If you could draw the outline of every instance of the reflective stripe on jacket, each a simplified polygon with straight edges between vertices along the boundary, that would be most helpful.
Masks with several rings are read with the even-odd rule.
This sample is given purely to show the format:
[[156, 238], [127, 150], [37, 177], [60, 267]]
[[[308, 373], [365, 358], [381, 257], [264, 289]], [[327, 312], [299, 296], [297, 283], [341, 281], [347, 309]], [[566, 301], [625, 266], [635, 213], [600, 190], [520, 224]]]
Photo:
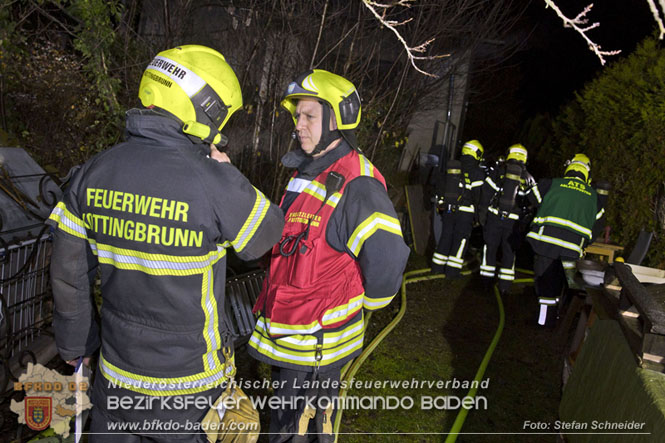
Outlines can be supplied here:
[[[269, 275], [254, 309], [265, 315], [267, 332], [271, 335], [312, 334], [323, 328], [333, 328], [344, 324], [363, 307], [364, 293], [361, 273], [358, 264], [352, 255], [335, 250], [326, 241], [326, 229], [331, 216], [341, 198], [348, 183], [357, 177], [363, 175], [374, 177], [386, 187], [383, 177], [364, 156], [353, 152], [335, 162], [307, 185], [289, 208], [285, 216], [285, 224], [281, 243], [286, 241], [285, 248], [297, 248], [289, 257], [280, 254], [280, 243], [273, 248]], [[390, 226], [392, 222], [382, 214], [377, 214], [356, 228], [347, 245], [354, 254], [358, 253], [364, 240], [380, 225]], [[345, 178], [342, 188], [331, 195], [326, 195], [326, 179], [332, 170]]]
[[[181, 395], [206, 391], [225, 382], [225, 364], [221, 350], [230, 333], [223, 318], [226, 262], [226, 249], [232, 246], [242, 259], [257, 259], [276, 242], [283, 225], [282, 212], [231, 165], [219, 163], [207, 156], [209, 146], [193, 144], [182, 132], [180, 124], [168, 118], [140, 111], [128, 113], [128, 140], [101, 153], [89, 161], [74, 175], [62, 200], [52, 212], [49, 223], [87, 247], [93, 259], [101, 268], [101, 344], [100, 372], [111, 384], [143, 394], [155, 396]], [[75, 286], [80, 280], [87, 280], [84, 269], [80, 275], [69, 276], [67, 263], [57, 263], [52, 279], [66, 282], [55, 289], [54, 328], [59, 351], [64, 359], [84, 354], [86, 334], [82, 315], [89, 312], [90, 303]]]
[[576, 259], [582, 256], [585, 244], [593, 239], [593, 231], [594, 225], [604, 212], [597, 193], [593, 188], [581, 179], [574, 177], [559, 178], [542, 180], [534, 189], [534, 196], [540, 204], [538, 211], [532, 222], [531, 230], [527, 235], [527, 239], [536, 254], [542, 255], [552, 258], [565, 257]]
[[590, 241], [592, 237], [592, 229], [597, 217], [597, 201], [598, 197], [596, 191], [582, 180], [577, 178], [557, 178], [552, 180], [552, 184], [549, 190], [542, 198], [542, 202], [532, 223], [537, 226], [556, 226], [574, 232]]

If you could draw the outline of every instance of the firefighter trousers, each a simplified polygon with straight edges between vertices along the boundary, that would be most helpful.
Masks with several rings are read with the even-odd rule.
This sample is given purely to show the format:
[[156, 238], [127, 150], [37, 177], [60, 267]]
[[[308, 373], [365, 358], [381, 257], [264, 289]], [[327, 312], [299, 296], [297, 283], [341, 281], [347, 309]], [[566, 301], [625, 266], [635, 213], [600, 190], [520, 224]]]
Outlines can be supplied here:
[[[516, 249], [519, 244], [519, 234], [516, 221], [511, 219], [501, 219], [500, 217], [490, 213], [487, 218], [483, 231], [484, 241], [483, 256], [480, 271], [480, 276], [490, 279], [497, 275], [499, 280], [498, 285], [499, 291], [504, 292], [509, 290], [515, 277], [515, 259]], [[497, 274], [497, 257], [500, 252], [501, 258]]]
[[442, 225], [442, 230], [438, 244], [432, 258], [432, 273], [438, 274], [445, 272], [445, 276], [453, 278], [459, 276], [463, 265], [465, 252], [468, 248], [468, 243], [473, 227], [474, 214], [470, 212], [458, 211], [453, 212], [444, 212], [440, 214]]
[[272, 382], [275, 387], [274, 396], [280, 400], [280, 407], [271, 409], [271, 413], [269, 429], [269, 442], [274, 443], [288, 442], [293, 443], [302, 443], [314, 441], [325, 443], [332, 443], [335, 439], [333, 428], [337, 409], [341, 371], [340, 367], [319, 371], [314, 379], [313, 372], [308, 372], [272, 366]]
[[559, 308], [559, 303], [563, 293], [566, 288], [566, 281], [565, 268], [575, 263], [570, 259], [553, 258], [537, 254], [534, 256], [534, 269], [535, 289], [539, 304], [538, 325], [549, 327], [554, 327], [557, 321]]

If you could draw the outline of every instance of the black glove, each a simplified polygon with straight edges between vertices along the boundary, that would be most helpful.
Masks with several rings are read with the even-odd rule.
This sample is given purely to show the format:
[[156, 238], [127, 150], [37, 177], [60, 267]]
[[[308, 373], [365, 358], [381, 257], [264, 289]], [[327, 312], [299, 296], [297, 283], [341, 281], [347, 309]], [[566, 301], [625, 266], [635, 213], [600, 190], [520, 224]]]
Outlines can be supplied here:
[[528, 172], [524, 170], [523, 175], [523, 176], [525, 180], [525, 189], [530, 189], [536, 185], [536, 181], [532, 175]]

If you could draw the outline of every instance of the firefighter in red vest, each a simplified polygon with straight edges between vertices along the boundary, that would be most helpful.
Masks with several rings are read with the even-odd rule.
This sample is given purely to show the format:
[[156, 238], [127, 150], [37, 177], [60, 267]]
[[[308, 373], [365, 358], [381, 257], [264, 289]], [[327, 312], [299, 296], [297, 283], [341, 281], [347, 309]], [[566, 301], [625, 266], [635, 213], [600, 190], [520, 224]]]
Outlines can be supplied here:
[[[271, 411], [270, 441], [307, 441], [308, 435], [317, 434], [320, 441], [333, 441], [334, 401], [339, 389], [341, 367], [362, 352], [364, 330], [363, 311], [379, 309], [388, 305], [400, 287], [403, 272], [409, 254], [395, 210], [387, 193], [384, 177], [358, 149], [354, 129], [358, 126], [361, 115], [360, 97], [353, 84], [341, 76], [322, 70], [309, 70], [289, 84], [281, 105], [290, 112], [295, 123], [294, 137], [299, 141], [301, 149], [287, 153], [281, 163], [295, 171], [287, 186], [280, 205], [286, 216], [282, 239], [272, 250], [269, 271], [254, 310], [260, 314], [249, 344], [249, 352], [254, 358], [272, 365], [272, 382], [280, 387], [274, 393], [285, 402]], [[305, 388], [309, 385], [328, 388]], [[293, 401], [305, 397], [308, 401]]]

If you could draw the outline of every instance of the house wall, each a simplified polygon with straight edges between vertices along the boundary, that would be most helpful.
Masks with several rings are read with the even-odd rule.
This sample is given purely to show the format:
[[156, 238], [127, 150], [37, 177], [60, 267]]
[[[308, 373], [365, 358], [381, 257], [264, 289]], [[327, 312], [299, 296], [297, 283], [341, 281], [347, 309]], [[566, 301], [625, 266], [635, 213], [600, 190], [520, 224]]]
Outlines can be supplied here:
[[[424, 160], [424, 156], [431, 152], [439, 154], [439, 146], [445, 144], [444, 137], [446, 124], [449, 120], [449, 139], [452, 143], [453, 149], [448, 149], [448, 158], [455, 158], [462, 142], [459, 138], [464, 115], [469, 73], [469, 60], [463, 60], [456, 64], [452, 72], [452, 89], [449, 73], [444, 81], [439, 81], [439, 86], [432, 95], [422, 98], [424, 110], [415, 112], [407, 128], [408, 140], [405, 150], [399, 165], [399, 171], [409, 171]], [[438, 124], [437, 139], [433, 140], [434, 133]]]

